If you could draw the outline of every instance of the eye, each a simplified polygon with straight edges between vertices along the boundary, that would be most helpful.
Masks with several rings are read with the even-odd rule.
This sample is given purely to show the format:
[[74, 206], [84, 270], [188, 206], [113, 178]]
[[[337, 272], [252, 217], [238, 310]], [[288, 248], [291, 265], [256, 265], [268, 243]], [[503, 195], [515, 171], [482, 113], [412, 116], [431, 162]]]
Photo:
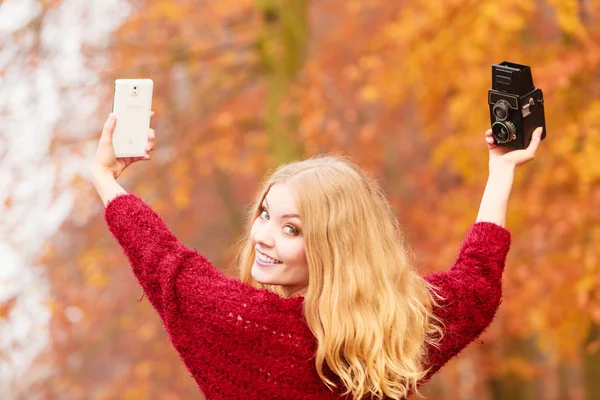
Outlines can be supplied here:
[[284, 231], [287, 228], [289, 228], [289, 231], [286, 231], [287, 234], [294, 236], [298, 235], [299, 233], [298, 229], [297, 229], [290, 225], [286, 225], [284, 228]]
[[[269, 219], [269, 215], [267, 210], [263, 207], [260, 207], [260, 217], [268, 220]], [[267, 216], [263, 216], [264, 213]]]

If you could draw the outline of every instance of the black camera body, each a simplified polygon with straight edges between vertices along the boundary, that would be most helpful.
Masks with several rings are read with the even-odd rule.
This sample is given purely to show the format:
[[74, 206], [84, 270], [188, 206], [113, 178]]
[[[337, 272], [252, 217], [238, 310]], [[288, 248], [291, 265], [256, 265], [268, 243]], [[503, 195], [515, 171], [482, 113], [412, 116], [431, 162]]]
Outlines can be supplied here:
[[500, 64], [492, 64], [492, 88], [488, 93], [488, 98], [494, 143], [514, 149], [523, 149], [528, 147], [534, 130], [540, 126], [544, 127], [541, 139], [546, 137], [546, 130], [544, 112], [544, 103], [542, 90], [534, 87], [530, 67], [505, 61]]

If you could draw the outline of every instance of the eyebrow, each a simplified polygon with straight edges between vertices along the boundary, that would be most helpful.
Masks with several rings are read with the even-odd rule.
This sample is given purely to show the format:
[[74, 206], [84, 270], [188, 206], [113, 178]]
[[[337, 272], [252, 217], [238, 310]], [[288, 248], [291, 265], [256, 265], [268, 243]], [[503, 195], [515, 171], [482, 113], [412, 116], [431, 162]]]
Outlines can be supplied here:
[[[297, 214], [292, 213], [290, 214], [285, 214], [280, 217], [282, 218], [296, 218], [300, 219], [300, 216]], [[269, 207], [268, 203], [265, 196], [264, 203], [265, 203], [267, 208], [269, 208]]]

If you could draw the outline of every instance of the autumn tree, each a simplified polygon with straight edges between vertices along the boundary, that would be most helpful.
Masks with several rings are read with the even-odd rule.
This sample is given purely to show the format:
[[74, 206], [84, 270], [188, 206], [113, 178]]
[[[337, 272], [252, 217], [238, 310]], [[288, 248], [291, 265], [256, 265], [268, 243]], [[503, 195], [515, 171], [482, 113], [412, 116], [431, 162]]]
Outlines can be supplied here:
[[[422, 273], [447, 269], [453, 262], [465, 233], [474, 220], [487, 175], [487, 153], [483, 136], [490, 123], [486, 92], [491, 87], [491, 64], [507, 60], [532, 66], [535, 84], [544, 90], [548, 132], [535, 161], [518, 172], [509, 211], [508, 225], [513, 240], [505, 274], [505, 296], [499, 314], [487, 333], [424, 387], [429, 398], [486, 398], [498, 399], [577, 398], [581, 392], [594, 399], [598, 390], [600, 297], [598, 288], [599, 202], [600, 91], [598, 75], [600, 58], [600, 6], [599, 2], [449, 1], [415, 0], [408, 2], [222, 0], [217, 2], [131, 0], [131, 13], [107, 42], [83, 49], [89, 67], [100, 74], [98, 122], [109, 113], [113, 79], [120, 77], [151, 77], [155, 83], [154, 103], [158, 149], [151, 162], [138, 164], [124, 178], [123, 185], [150, 203], [183, 242], [204, 252], [231, 275], [232, 245], [241, 233], [244, 211], [265, 171], [285, 161], [322, 152], [344, 152], [380, 179], [408, 236]], [[201, 398], [195, 384], [170, 347], [160, 323], [133, 278], [126, 261], [103, 223], [100, 204], [88, 181], [76, 181], [79, 194], [73, 214], [42, 256], [53, 289], [53, 345], [44, 361], [56, 368], [56, 376], [37, 390], [49, 397], [90, 398]], [[97, 142], [101, 122], [81, 139], [82, 146]]]

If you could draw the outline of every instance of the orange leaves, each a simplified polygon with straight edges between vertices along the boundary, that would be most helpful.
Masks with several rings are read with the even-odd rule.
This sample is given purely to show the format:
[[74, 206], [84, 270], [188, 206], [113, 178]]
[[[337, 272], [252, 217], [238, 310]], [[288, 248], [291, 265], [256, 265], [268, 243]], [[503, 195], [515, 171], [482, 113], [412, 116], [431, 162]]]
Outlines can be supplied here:
[[0, 302], [0, 321], [4, 319], [7, 319], [10, 313], [15, 306], [16, 304], [17, 297], [13, 297], [6, 300]]
[[3, 204], [6, 209], [10, 209], [12, 206], [12, 196], [10, 195], [8, 195], [5, 199]]
[[[515, 340], [533, 337], [537, 347], [558, 361], [569, 358], [582, 348], [589, 325], [600, 321], [600, 278], [598, 268], [600, 189], [600, 87], [596, 78], [600, 60], [600, 3], [567, 1], [423, 0], [407, 2], [365, 1], [272, 2], [279, 7], [308, 5], [307, 16], [294, 9], [275, 24], [265, 26], [265, 10], [254, 0], [143, 0], [108, 43], [112, 47], [85, 54], [109, 93], [112, 80], [120, 75], [153, 77], [155, 86], [153, 127], [157, 134], [157, 149], [151, 162], [138, 165], [125, 179], [128, 188], [149, 202], [184, 242], [208, 251], [219, 261], [242, 230], [238, 217], [253, 195], [257, 181], [298, 143], [305, 154], [346, 152], [382, 181], [415, 250], [421, 271], [446, 269], [453, 260], [467, 227], [473, 222], [487, 174], [487, 151], [482, 135], [489, 125], [487, 92], [491, 84], [491, 64], [507, 60], [531, 64], [536, 84], [545, 90], [549, 137], [541, 144], [536, 161], [519, 172], [510, 201], [508, 226], [514, 237], [506, 267], [504, 300], [496, 327], [501, 332], [489, 338], [491, 347], [501, 349]], [[108, 397], [137, 398], [191, 398], [198, 391], [169, 345], [148, 301], [135, 302], [142, 294], [131, 275], [127, 262], [105, 228], [97, 201], [82, 200], [43, 258], [55, 298], [47, 304], [52, 312], [55, 358], [84, 360], [79, 371], [57, 363], [65, 382], [80, 382], [82, 394], [102, 385]], [[487, 374], [508, 374], [530, 379], [539, 372], [529, 359], [513, 355], [477, 376], [482, 386]], [[102, 365], [120, 364], [119, 374], [103, 371]], [[74, 180], [71, 185], [84, 191], [90, 182]], [[0, 305], [0, 314], [6, 317], [14, 304]], [[10, 195], [4, 201], [4, 208], [16, 206]], [[448, 384], [445, 398], [457, 398]], [[593, 341], [587, 351], [594, 351], [599, 345]]]

